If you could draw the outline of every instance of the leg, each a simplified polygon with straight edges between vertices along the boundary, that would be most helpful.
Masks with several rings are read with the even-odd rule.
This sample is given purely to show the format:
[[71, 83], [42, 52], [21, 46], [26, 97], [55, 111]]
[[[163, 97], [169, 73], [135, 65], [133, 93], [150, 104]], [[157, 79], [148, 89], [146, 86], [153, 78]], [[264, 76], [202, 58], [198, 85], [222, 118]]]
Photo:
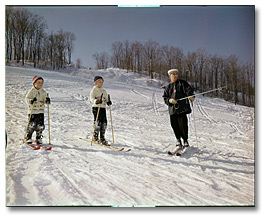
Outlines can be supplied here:
[[100, 111], [100, 120], [99, 118], [100, 124], [100, 139], [101, 143], [105, 144], [109, 144], [108, 143], [105, 138], [105, 134], [107, 126], [106, 110], [107, 109], [103, 108]]
[[178, 122], [180, 130], [180, 135], [183, 139], [185, 144], [187, 142], [188, 138], [188, 120], [186, 114], [181, 114], [180, 116], [179, 114]]
[[93, 134], [94, 134], [93, 140], [94, 142], [98, 142], [99, 140], [98, 136], [100, 131], [100, 122], [98, 117], [97, 124], [96, 123], [96, 122], [98, 110], [98, 107], [93, 107], [92, 110], [94, 118], [94, 124], [93, 126], [95, 126], [95, 123], [96, 125], [96, 128], [93, 129], [95, 130]]
[[[26, 142], [28, 143], [32, 143], [32, 135], [36, 127], [35, 119], [35, 115], [33, 115], [35, 114], [31, 115], [31, 119], [30, 120], [26, 134]], [[28, 119], [30, 116], [30, 115], [28, 115]]]
[[175, 136], [177, 140], [175, 153], [181, 149], [183, 148], [182, 143], [180, 138], [181, 138], [180, 130], [178, 122], [179, 115], [171, 115], [170, 118], [171, 125], [173, 129]]
[[170, 120], [171, 126], [174, 132], [176, 139], [179, 140], [180, 138], [180, 130], [178, 122], [178, 115], [170, 115]]
[[44, 121], [44, 115], [43, 113], [41, 114], [36, 114], [36, 140], [37, 143], [40, 144], [42, 143], [42, 132], [43, 132], [45, 128]]

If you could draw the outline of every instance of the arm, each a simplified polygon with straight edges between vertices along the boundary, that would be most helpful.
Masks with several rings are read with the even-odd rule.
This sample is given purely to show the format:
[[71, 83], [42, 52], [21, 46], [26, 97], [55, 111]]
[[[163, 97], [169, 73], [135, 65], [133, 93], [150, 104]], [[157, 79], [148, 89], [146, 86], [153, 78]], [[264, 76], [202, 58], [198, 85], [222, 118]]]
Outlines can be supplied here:
[[188, 95], [188, 98], [192, 103], [195, 99], [194, 92], [192, 87], [185, 81], [184, 83], [185, 93], [187, 97]]
[[104, 96], [103, 93], [100, 95], [98, 90], [94, 88], [93, 88], [90, 94], [90, 100], [93, 105], [103, 104], [102, 103], [103, 99], [101, 98]]
[[185, 92], [186, 96], [193, 96], [194, 95], [193, 88], [189, 85], [191, 84], [189, 84], [185, 81], [183, 81], [184, 87]]
[[169, 107], [170, 103], [169, 101], [170, 99], [169, 91], [169, 87], [168, 85], [164, 91], [163, 97], [164, 99], [165, 105], [166, 103]]
[[32, 89], [30, 90], [29, 91], [26, 96], [25, 98], [25, 102], [29, 105], [35, 103], [33, 102], [37, 101], [37, 99], [33, 94], [33, 90]]
[[92, 104], [95, 104], [96, 100], [95, 96], [96, 98], [95, 94], [94, 90], [95, 92], [94, 88], [93, 88], [90, 93], [90, 100]]

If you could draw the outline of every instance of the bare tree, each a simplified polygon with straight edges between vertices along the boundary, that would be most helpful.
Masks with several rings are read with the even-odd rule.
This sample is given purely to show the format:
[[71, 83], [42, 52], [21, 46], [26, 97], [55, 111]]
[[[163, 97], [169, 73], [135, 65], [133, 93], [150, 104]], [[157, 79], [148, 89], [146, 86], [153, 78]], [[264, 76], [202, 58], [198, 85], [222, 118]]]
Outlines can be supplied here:
[[194, 84], [196, 91], [198, 88], [198, 87], [197, 66], [196, 62], [197, 58], [197, 55], [194, 51], [193, 53], [189, 52], [188, 51], [188, 55], [186, 57], [186, 62], [187, 68], [190, 78], [190, 82]]
[[76, 38], [75, 34], [74, 34], [70, 32], [65, 32], [66, 44], [68, 56], [68, 64], [71, 64], [71, 58], [72, 52], [74, 49], [74, 42], [76, 39]]
[[109, 57], [107, 53], [105, 52], [101, 52], [103, 53], [96, 53], [92, 55], [94, 56], [92, 56], [96, 63], [96, 68], [99, 69], [104, 69], [108, 68], [109, 62]]
[[35, 68], [42, 60], [42, 64], [49, 64], [53, 69], [58, 68], [63, 68], [66, 63], [71, 63], [71, 54], [74, 48], [75, 35], [69, 32], [65, 32], [61, 29], [56, 35], [52, 31], [50, 34], [46, 34], [47, 25], [42, 17], [31, 13], [27, 10], [22, 8], [10, 6], [6, 6], [6, 30], [5, 34], [6, 40], [6, 61], [7, 65], [12, 59], [24, 65], [26, 60], [33, 62]]
[[153, 78], [153, 71], [154, 65], [156, 61], [157, 57], [157, 50], [159, 45], [160, 44], [152, 40], [148, 40], [144, 45], [144, 54], [146, 65], [146, 69], [148, 72], [148, 73], [152, 80]]
[[239, 89], [238, 86], [238, 78], [239, 80], [238, 74], [240, 70], [238, 63], [238, 59], [239, 60], [237, 56], [235, 55], [231, 55], [228, 59], [229, 64], [231, 73], [232, 75], [232, 86], [234, 93], [234, 103], [237, 104], [239, 99], [238, 96]]
[[[221, 74], [222, 70], [222, 60], [224, 60], [216, 55], [215, 55], [210, 58], [211, 70], [210, 72], [214, 75], [209, 78], [209, 80], [214, 83], [213, 84], [209, 84], [209, 88], [214, 87], [214, 88], [218, 88], [220, 86], [224, 86], [221, 83], [222, 78]], [[218, 91], [214, 91], [215, 95], [218, 96]], [[210, 80], [213, 79], [213, 81]]]
[[142, 70], [142, 65], [143, 51], [143, 47], [142, 43], [135, 41], [132, 45], [133, 49], [134, 65], [134, 71], [141, 72]]
[[245, 66], [245, 70], [247, 85], [247, 96], [248, 100], [247, 105], [250, 106], [255, 106], [255, 74], [255, 69], [253, 64], [249, 62]]
[[79, 57], [76, 61], [76, 68], [80, 69], [82, 65], [81, 59]]
[[34, 63], [34, 67], [36, 67], [36, 64], [39, 64], [41, 57], [41, 48], [42, 40], [44, 39], [45, 35], [45, 31], [47, 27], [47, 25], [44, 21], [42, 17], [36, 16], [34, 16], [33, 20], [32, 18], [31, 26], [30, 39], [31, 43], [30, 45], [30, 49], [27, 50], [30, 51], [31, 58]]
[[119, 42], [116, 42], [112, 44], [112, 48], [111, 50], [112, 54], [111, 58], [111, 62], [113, 66], [113, 67], [122, 68], [124, 67], [121, 67], [122, 61], [123, 47], [123, 43]]

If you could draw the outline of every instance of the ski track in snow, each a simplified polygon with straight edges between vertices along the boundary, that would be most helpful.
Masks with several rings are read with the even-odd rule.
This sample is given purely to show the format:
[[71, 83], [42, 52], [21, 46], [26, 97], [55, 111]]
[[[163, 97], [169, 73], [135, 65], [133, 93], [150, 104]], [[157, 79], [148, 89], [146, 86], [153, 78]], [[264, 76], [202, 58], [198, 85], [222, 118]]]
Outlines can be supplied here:
[[[206, 206], [254, 205], [254, 109], [232, 104], [220, 99], [200, 96], [196, 97], [193, 107], [193, 111], [189, 118], [189, 138], [192, 148], [182, 157], [168, 156], [167, 151], [175, 148], [175, 139], [170, 125], [168, 111], [162, 97], [163, 93], [159, 83], [155, 81], [150, 81], [145, 77], [119, 69], [95, 70], [80, 70], [69, 74], [28, 68], [6, 67], [6, 128], [8, 135], [8, 145], [6, 151], [6, 201], [8, 206], [42, 206], [83, 205], [92, 206], [109, 205], [132, 206], [136, 205], [185, 206]], [[27, 124], [27, 107], [24, 101], [27, 91], [32, 87], [31, 83], [34, 75], [42, 76], [45, 80], [44, 87], [51, 97], [50, 114], [52, 151], [42, 149], [34, 151], [19, 143], [19, 139], [23, 137], [25, 128]], [[127, 153], [113, 151], [79, 140], [79, 137], [91, 138], [94, 122], [88, 95], [93, 85], [93, 77], [100, 74], [105, 79], [104, 87], [111, 96], [115, 141], [115, 146], [133, 150]], [[112, 142], [111, 126], [109, 109], [107, 109], [108, 128], [106, 134], [107, 139]], [[45, 112], [45, 120], [44, 143], [48, 142], [47, 108]], [[196, 142], [195, 126], [198, 140]]]

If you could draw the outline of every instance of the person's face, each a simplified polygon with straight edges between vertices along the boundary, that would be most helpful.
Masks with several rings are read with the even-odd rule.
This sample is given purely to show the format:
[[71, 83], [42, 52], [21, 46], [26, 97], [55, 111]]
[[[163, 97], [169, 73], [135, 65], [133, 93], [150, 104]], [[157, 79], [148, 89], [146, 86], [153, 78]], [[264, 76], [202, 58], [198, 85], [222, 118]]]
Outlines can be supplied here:
[[100, 79], [95, 82], [95, 83], [97, 87], [102, 88], [104, 80]]
[[36, 81], [34, 85], [36, 89], [41, 89], [43, 86], [43, 81], [44, 80], [40, 79]]
[[178, 78], [178, 73], [177, 72], [173, 72], [170, 74], [170, 77], [171, 83], [177, 82], [176, 81]]

